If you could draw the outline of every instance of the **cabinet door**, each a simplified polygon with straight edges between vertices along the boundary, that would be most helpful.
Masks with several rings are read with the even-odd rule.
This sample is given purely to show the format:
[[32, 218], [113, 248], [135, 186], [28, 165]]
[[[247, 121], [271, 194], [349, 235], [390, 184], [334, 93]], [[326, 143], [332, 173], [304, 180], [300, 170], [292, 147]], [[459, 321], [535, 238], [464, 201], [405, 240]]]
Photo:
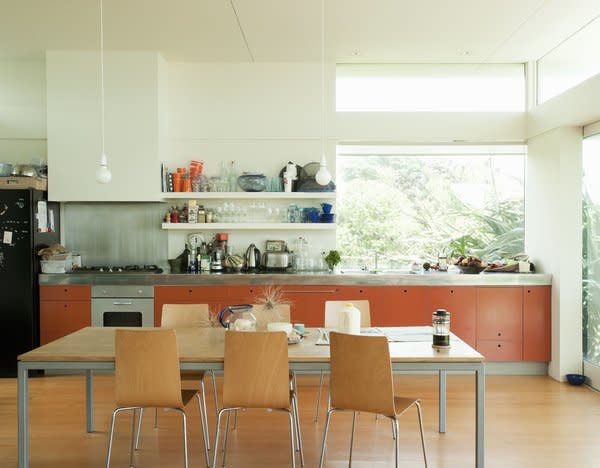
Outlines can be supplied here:
[[499, 340], [522, 341], [522, 310], [523, 296], [521, 287], [481, 287], [477, 289], [477, 340]]
[[67, 285], [63, 286], [55, 285], [44, 285], [40, 287], [40, 301], [87, 301], [91, 300], [91, 287], [86, 285]]
[[282, 287], [284, 295], [291, 303], [291, 314], [292, 322], [304, 323], [306, 327], [324, 327], [324, 319], [325, 301], [330, 300], [336, 300], [339, 288], [335, 286], [288, 285]]
[[427, 293], [427, 311], [432, 314], [436, 309], [440, 308], [448, 310], [451, 315], [451, 331], [460, 338], [474, 348], [476, 344], [477, 288], [472, 286], [468, 287], [455, 287], [437, 286], [435, 287], [429, 287]]
[[477, 291], [477, 350], [481, 353], [490, 361], [522, 361], [523, 323], [522, 318], [523, 292], [521, 287], [479, 287]]
[[48, 343], [80, 329], [91, 325], [91, 309], [90, 302], [86, 301], [42, 301], [40, 304], [40, 345]]
[[158, 327], [161, 323], [162, 311], [163, 304], [208, 304], [211, 311], [218, 312], [223, 304], [227, 303], [227, 287], [223, 286], [156, 286], [154, 289], [154, 325]]
[[525, 287], [523, 295], [523, 360], [528, 361], [537, 361], [546, 362], [550, 361], [551, 353], [550, 339], [551, 339], [551, 286], [537, 286], [535, 287]]
[[426, 287], [420, 286], [390, 286], [382, 289], [382, 298], [383, 306], [381, 312], [377, 318], [381, 326], [414, 326], [431, 325], [431, 316], [427, 312], [425, 307]]

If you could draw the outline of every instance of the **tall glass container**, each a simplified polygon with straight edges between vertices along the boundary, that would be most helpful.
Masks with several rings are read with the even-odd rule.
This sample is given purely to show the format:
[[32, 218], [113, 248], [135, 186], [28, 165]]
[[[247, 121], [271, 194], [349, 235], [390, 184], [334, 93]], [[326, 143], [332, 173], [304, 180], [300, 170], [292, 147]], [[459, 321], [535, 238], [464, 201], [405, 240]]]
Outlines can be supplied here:
[[437, 309], [432, 315], [433, 339], [433, 348], [450, 348], [450, 313], [444, 309]]

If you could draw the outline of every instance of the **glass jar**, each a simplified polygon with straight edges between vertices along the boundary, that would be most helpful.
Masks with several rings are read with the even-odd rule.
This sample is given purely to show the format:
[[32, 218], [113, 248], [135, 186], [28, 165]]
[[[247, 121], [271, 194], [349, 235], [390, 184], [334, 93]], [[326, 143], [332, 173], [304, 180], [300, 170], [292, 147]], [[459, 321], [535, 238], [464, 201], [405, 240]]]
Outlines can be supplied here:
[[437, 309], [432, 315], [433, 339], [433, 348], [450, 348], [450, 313], [444, 309]]
[[222, 326], [233, 331], [256, 331], [256, 319], [252, 312], [253, 307], [249, 304], [242, 304], [238, 305], [234, 305], [226, 307], [219, 312], [219, 320]]

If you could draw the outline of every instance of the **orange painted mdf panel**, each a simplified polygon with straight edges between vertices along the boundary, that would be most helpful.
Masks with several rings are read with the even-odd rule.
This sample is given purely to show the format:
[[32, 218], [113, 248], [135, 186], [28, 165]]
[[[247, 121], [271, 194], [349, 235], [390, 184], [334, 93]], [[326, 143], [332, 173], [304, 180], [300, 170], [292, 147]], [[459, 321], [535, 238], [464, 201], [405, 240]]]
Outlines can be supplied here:
[[477, 351], [483, 355], [486, 361], [502, 361], [506, 362], [511, 361], [522, 361], [522, 341], [482, 340], [477, 342]]
[[91, 306], [89, 301], [69, 301], [65, 302], [57, 301], [42, 301], [40, 304], [40, 344], [42, 345], [50, 342], [67, 335], [80, 329], [91, 325]]
[[40, 301], [89, 301], [91, 298], [91, 287], [87, 285], [70, 285], [66, 286], [52, 285], [40, 286]]
[[477, 288], [473, 286], [450, 287], [446, 286], [433, 286], [428, 288], [427, 293], [426, 310], [432, 313], [439, 308], [445, 309], [450, 312], [450, 328], [452, 332], [472, 347], [476, 346], [477, 301]]
[[534, 287], [525, 287], [523, 295], [523, 360], [528, 361], [535, 361], [546, 362], [550, 361], [551, 353], [551, 286], [536, 286]]
[[291, 321], [297, 323], [303, 323], [307, 327], [324, 327], [324, 318], [325, 302], [329, 300], [335, 300], [339, 290], [338, 286], [320, 285], [284, 285], [282, 289], [285, 298], [291, 302]]
[[427, 313], [425, 304], [426, 294], [426, 287], [418, 286], [397, 286], [393, 287], [386, 287], [383, 293], [383, 309], [381, 312], [381, 326], [414, 326], [431, 325], [431, 315]]
[[523, 330], [522, 312], [523, 306], [523, 294], [522, 287], [479, 287], [477, 290], [477, 345], [479, 350], [479, 342], [482, 340], [505, 340], [522, 342]]

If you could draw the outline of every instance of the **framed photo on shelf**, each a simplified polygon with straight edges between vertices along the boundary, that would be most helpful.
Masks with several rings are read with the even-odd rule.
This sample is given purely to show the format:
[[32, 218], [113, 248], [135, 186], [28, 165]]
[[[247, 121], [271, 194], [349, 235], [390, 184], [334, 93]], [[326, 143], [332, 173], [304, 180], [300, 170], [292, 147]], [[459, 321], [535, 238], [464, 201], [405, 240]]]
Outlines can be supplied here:
[[285, 241], [281, 240], [267, 240], [266, 243], [266, 252], [285, 252], [286, 245]]

